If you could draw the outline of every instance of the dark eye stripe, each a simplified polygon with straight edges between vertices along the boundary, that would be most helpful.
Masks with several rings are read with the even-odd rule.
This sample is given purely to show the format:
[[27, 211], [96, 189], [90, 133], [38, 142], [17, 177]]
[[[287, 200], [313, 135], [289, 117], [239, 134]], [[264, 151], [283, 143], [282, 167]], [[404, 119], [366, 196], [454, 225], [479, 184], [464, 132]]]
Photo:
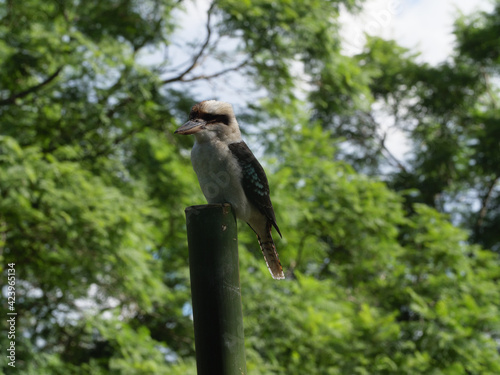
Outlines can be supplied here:
[[229, 123], [229, 117], [226, 115], [225, 115], [204, 114], [203, 114], [201, 118], [209, 123], [222, 123], [226, 125], [230, 124]]

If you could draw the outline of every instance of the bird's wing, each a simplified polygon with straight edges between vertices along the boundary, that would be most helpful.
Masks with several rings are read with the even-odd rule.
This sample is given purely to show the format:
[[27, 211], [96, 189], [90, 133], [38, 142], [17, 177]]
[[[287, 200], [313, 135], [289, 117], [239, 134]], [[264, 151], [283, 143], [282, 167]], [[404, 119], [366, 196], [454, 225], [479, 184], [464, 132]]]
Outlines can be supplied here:
[[273, 208], [270, 198], [270, 193], [268, 181], [265, 172], [263, 168], [248, 147], [244, 141], [228, 144], [230, 150], [238, 161], [239, 164], [242, 169], [242, 183], [244, 191], [248, 199], [271, 223], [275, 228], [280, 236], [281, 238], [281, 234], [276, 222], [275, 214]]

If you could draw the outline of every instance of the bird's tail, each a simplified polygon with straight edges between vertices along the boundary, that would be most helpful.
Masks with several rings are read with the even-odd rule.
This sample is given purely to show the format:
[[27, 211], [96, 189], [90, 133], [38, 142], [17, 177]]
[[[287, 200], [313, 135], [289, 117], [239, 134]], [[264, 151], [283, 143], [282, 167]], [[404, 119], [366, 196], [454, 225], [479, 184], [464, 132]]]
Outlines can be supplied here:
[[269, 225], [269, 229], [266, 234], [262, 239], [259, 235], [257, 235], [260, 246], [266, 262], [268, 268], [271, 274], [274, 279], [284, 279], [285, 277], [283, 271], [275, 245], [271, 235], [271, 228]]

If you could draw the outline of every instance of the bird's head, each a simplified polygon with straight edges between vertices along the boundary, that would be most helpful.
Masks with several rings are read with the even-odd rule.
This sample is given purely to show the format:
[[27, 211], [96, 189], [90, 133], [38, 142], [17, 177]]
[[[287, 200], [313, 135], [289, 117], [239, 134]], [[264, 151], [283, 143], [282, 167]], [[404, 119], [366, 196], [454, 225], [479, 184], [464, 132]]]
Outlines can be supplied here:
[[229, 143], [241, 141], [241, 134], [231, 104], [213, 100], [207, 100], [199, 103], [193, 106], [190, 113], [189, 120], [175, 131], [175, 134], [181, 134], [185, 135], [194, 134], [198, 142], [204, 142], [216, 139]]

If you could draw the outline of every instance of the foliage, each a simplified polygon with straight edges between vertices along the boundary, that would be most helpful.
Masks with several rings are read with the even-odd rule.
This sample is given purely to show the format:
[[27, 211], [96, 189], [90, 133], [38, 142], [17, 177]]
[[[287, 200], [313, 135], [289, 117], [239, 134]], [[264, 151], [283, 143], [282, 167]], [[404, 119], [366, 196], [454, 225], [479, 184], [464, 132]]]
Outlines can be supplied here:
[[[287, 216], [297, 230], [286, 237], [285, 250], [292, 249], [295, 253], [285, 253], [295, 262], [289, 268], [298, 281], [275, 285], [271, 288], [261, 286], [253, 272], [251, 282], [242, 278], [244, 296], [249, 295], [257, 300], [244, 303], [247, 320], [246, 333], [255, 350], [266, 359], [269, 367], [264, 373], [400, 374], [431, 373], [441, 374], [472, 373], [494, 373], [500, 369], [496, 343], [490, 339], [499, 329], [498, 306], [487, 302], [498, 300], [499, 292], [495, 279], [499, 275], [497, 258], [490, 252], [465, 244], [465, 233], [451, 225], [443, 215], [424, 205], [414, 205], [414, 215], [405, 216], [399, 197], [381, 184], [357, 175], [342, 163], [330, 161], [332, 150], [320, 129], [305, 128], [285, 141], [284, 148], [300, 146], [301, 154], [294, 151], [282, 152], [289, 157], [273, 176], [279, 197], [288, 196], [289, 201], [277, 203], [288, 208]], [[280, 193], [284, 186], [295, 186], [288, 194]], [[311, 213], [301, 202], [311, 199]], [[272, 341], [257, 338], [274, 336]], [[484, 273], [497, 276], [484, 279]], [[320, 200], [325, 207], [315, 206]]]
[[[497, 89], [492, 82], [498, 73], [498, 11], [458, 20], [456, 30], [458, 40], [456, 57], [436, 68], [417, 62], [415, 54], [390, 41], [371, 38], [362, 54], [352, 57], [341, 55], [337, 18], [341, 6], [355, 12], [363, 2], [334, 0], [246, 1], [219, 0], [209, 8], [205, 39], [193, 47], [192, 59], [176, 70], [167, 53], [164, 62], [144, 64], [144, 56], [176, 44], [176, 16], [184, 4], [170, 0], [54, 1], [0, 2], [0, 257], [5, 281], [7, 263], [16, 263], [16, 371], [28, 374], [196, 374], [183, 208], [204, 202], [188, 157], [192, 140], [171, 134], [197, 100], [189, 84], [238, 72], [253, 86], [265, 89], [265, 99], [249, 104], [243, 131], [258, 129], [278, 221], [285, 238], [276, 241], [288, 279], [275, 283], [268, 274], [253, 233], [243, 224], [239, 231], [241, 274], [248, 371], [254, 374], [500, 374], [499, 262], [496, 254], [473, 242], [497, 249], [498, 199], [498, 138]], [[373, 107], [382, 101], [415, 145], [411, 158], [397, 162], [388, 154]], [[225, 37], [238, 42], [231, 59], [218, 48]], [[217, 59], [222, 69], [209, 74], [200, 68], [207, 58]], [[469, 193], [481, 203], [479, 212], [457, 201]], [[384, 155], [397, 167], [378, 179], [387, 166]], [[458, 221], [472, 230], [473, 236], [451, 224]], [[2, 355], [0, 365], [5, 372], [12, 370]], [[0, 338], [3, 349], [9, 341], [3, 333]], [[452, 220], [440, 211], [453, 213]]]
[[[369, 110], [363, 110], [345, 120], [346, 125], [338, 125], [339, 121], [324, 122], [324, 127], [333, 129], [335, 136], [344, 136], [350, 144], [344, 159], [351, 160], [358, 169], [378, 176], [382, 175], [394, 189], [401, 191], [412, 190], [407, 197], [408, 204], [422, 202], [450, 215], [453, 221], [470, 231], [470, 241], [498, 251], [500, 245], [497, 228], [500, 221], [498, 206], [500, 193], [498, 163], [499, 132], [498, 121], [499, 96], [498, 21], [500, 14], [500, 4], [497, 0], [493, 13], [478, 13], [468, 18], [461, 16], [454, 27], [458, 45], [452, 57], [436, 66], [418, 62], [416, 53], [399, 46], [393, 41], [370, 38], [363, 53], [356, 57], [372, 76], [370, 88], [375, 100]], [[396, 157], [387, 146], [387, 133], [396, 131], [410, 142], [410, 151], [403, 157]], [[390, 119], [392, 128], [382, 124], [380, 118]], [[328, 119], [339, 117], [337, 113], [331, 112]]]

